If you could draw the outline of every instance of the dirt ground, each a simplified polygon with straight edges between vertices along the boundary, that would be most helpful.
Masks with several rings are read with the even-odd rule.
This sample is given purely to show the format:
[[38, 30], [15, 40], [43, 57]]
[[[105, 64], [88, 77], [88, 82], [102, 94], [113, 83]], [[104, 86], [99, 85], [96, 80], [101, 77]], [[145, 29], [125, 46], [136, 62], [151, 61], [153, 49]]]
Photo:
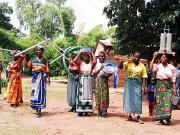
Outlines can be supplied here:
[[96, 111], [88, 116], [86, 117], [78, 117], [76, 113], [67, 112], [69, 108], [66, 101], [66, 84], [54, 82], [48, 87], [47, 108], [43, 110], [42, 117], [38, 118], [33, 112], [29, 105], [30, 91], [30, 78], [23, 78], [23, 87], [24, 103], [17, 108], [13, 108], [8, 105], [3, 99], [3, 94], [0, 95], [0, 135], [94, 135], [141, 135], [139, 134], [148, 135], [180, 135], [180, 110], [173, 110], [172, 123], [170, 126], [160, 125], [156, 122], [151, 121], [151, 118], [148, 117], [148, 109], [147, 105], [146, 96], [144, 96], [143, 108], [143, 112], [142, 116], [145, 123], [143, 124], [139, 124], [134, 121], [132, 122], [126, 121], [127, 117], [122, 108], [123, 104], [123, 88], [113, 89], [112, 87], [110, 90], [110, 106], [108, 110], [108, 118], [100, 118], [96, 116]]

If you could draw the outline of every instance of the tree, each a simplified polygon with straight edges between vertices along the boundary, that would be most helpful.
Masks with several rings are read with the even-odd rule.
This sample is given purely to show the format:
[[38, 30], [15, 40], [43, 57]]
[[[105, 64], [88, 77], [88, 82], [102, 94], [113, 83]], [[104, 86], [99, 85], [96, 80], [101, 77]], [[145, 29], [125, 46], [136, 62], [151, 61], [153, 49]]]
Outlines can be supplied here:
[[12, 24], [10, 24], [10, 17], [6, 15], [9, 15], [13, 13], [13, 11], [12, 7], [9, 7], [7, 3], [0, 3], [0, 28], [3, 28], [9, 30], [13, 28]]
[[143, 0], [111, 0], [109, 5], [104, 8], [104, 12], [109, 19], [110, 19], [109, 24], [109, 26], [117, 26], [116, 29], [116, 41], [118, 46], [119, 52], [123, 53], [121, 54], [126, 54], [133, 51], [135, 47], [136, 48], [139, 49], [143, 49], [142, 39], [140, 38], [143, 34], [143, 29], [141, 25], [142, 25], [140, 21], [141, 15], [145, 7], [145, 1]]
[[154, 39], [150, 42], [153, 43], [155, 47], [156, 45], [156, 50], [160, 49], [159, 48], [159, 44], [160, 40], [159, 38], [161, 31], [162, 33], [165, 26], [167, 27], [165, 28], [170, 28], [173, 35], [173, 50], [177, 52], [176, 54], [179, 55], [178, 52], [180, 49], [179, 45], [180, 43], [180, 37], [178, 34], [179, 30], [180, 31], [178, 27], [179, 27], [178, 23], [180, 23], [180, 19], [178, 22], [178, 19], [180, 15], [179, 10], [180, 12], [180, 5], [179, 0], [162, 0], [164, 1], [158, 0], [155, 0], [148, 2], [144, 11], [142, 18], [145, 23], [147, 27], [145, 27], [147, 32], [148, 31], [154, 36], [153, 38], [151, 37], [149, 38]]
[[62, 6], [65, 2], [67, 0], [45, 0], [49, 3], [52, 3], [58, 7], [62, 7]]
[[43, 4], [39, 7], [38, 11], [38, 15], [39, 19], [37, 23], [37, 26], [36, 31], [40, 33], [41, 37], [44, 37], [51, 38], [58, 35], [59, 33], [64, 31], [63, 21], [61, 15], [59, 8], [55, 5], [51, 3], [45, 3], [47, 4]]
[[30, 38], [32, 38], [34, 30], [35, 30], [35, 28], [37, 21], [38, 16], [37, 12], [40, 5], [40, 1], [38, 0], [16, 0], [16, 4], [17, 16], [20, 22], [20, 25], [23, 27], [25, 27], [30, 30]]
[[67, 36], [72, 36], [72, 31], [74, 27], [75, 18], [74, 11], [70, 8], [63, 8], [60, 10], [64, 26], [64, 35]]
[[104, 32], [106, 31], [103, 30], [103, 26], [101, 24], [99, 25], [98, 25], [93, 28], [86, 34], [79, 35], [78, 40], [78, 45], [85, 47], [88, 47], [95, 48], [97, 40], [101, 39], [105, 39], [110, 37], [106, 35], [108, 34]]
[[160, 34], [165, 26], [169, 26], [173, 33], [173, 41], [175, 45], [175, 49], [176, 49], [178, 40], [176, 35], [178, 35], [178, 29], [176, 29], [178, 22], [177, 15], [175, 15], [175, 13], [179, 15], [180, 7], [179, 0], [152, 0], [146, 3], [146, 6], [144, 0], [110, 0], [110, 4], [104, 8], [104, 12], [109, 19], [110, 19], [109, 24], [111, 26], [117, 26], [116, 28], [115, 37], [119, 52], [123, 54], [127, 54], [135, 50], [135, 48], [143, 53], [143, 55], [147, 58], [151, 58], [152, 56], [148, 54], [153, 54], [153, 52], [159, 50]]

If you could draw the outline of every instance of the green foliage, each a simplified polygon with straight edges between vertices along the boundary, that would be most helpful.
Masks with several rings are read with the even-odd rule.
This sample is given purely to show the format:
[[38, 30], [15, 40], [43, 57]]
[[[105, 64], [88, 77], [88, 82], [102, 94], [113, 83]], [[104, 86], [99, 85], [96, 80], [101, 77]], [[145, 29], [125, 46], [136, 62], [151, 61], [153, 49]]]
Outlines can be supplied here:
[[[141, 26], [140, 18], [143, 10], [144, 10], [145, 6], [145, 4], [144, 0], [138, 0], [140, 1], [134, 0], [135, 1], [123, 0], [122, 1], [116, 0], [111, 0], [109, 5], [103, 9], [108, 18], [110, 19], [109, 24], [110, 26], [114, 26], [117, 25], [116, 30], [116, 41], [118, 45], [120, 51], [125, 54], [133, 51], [135, 47], [138, 49], [143, 49], [143, 45], [141, 45], [141, 39], [139, 39], [142, 35], [143, 29]], [[138, 42], [136, 41], [139, 40]]]
[[63, 34], [66, 36], [68, 36], [72, 34], [73, 25], [75, 18], [73, 11], [71, 8], [66, 8], [61, 6], [64, 4], [65, 0], [46, 0], [46, 3], [43, 3], [39, 0], [16, 0], [17, 11], [17, 15], [20, 22], [21, 26], [25, 27], [30, 30], [30, 38], [33, 39], [33, 35], [36, 34], [37, 34], [42, 38], [55, 38], [59, 36], [59, 34]]
[[41, 5], [38, 10], [39, 21], [37, 23], [38, 27], [37, 25], [37, 32], [39, 32], [42, 38], [43, 37], [51, 38], [53, 37], [57, 37], [59, 33], [63, 31], [63, 28], [64, 30], [62, 23], [63, 25], [63, 20], [62, 20], [60, 12], [58, 7], [55, 5], [51, 3], [46, 3], [48, 4], [41, 4]]
[[1, 87], [7, 87], [8, 84], [8, 80], [4, 78], [1, 78]]
[[74, 24], [75, 18], [75, 16], [73, 10], [70, 8], [62, 8], [60, 11], [61, 13], [64, 26], [64, 35], [67, 36], [72, 36], [72, 32]]
[[21, 49], [19, 50], [23, 49], [23, 45], [19, 43], [16, 43], [16, 41], [17, 41], [21, 38], [16, 35], [18, 34], [13, 31], [10, 31], [2, 29], [0, 29], [0, 46], [1, 48], [12, 49]]
[[58, 7], [60, 7], [64, 4], [66, 0], [45, 0], [49, 3], [52, 3]]
[[[109, 24], [111, 26], [118, 26], [116, 27], [115, 36], [115, 40], [119, 53], [123, 54], [127, 54], [136, 50], [141, 51], [145, 58], [149, 58], [153, 57], [149, 54], [153, 54], [153, 52], [159, 48], [159, 38], [160, 34], [163, 30], [164, 27], [168, 25], [171, 30], [172, 30], [173, 36], [173, 42], [178, 45], [178, 38], [177, 34], [179, 30], [180, 32], [178, 25], [177, 25], [180, 20], [177, 16], [176, 13], [179, 16], [180, 7], [179, 0], [153, 0], [149, 1], [145, 6], [145, 0], [135, 0], [131, 1], [127, 0], [110, 0], [110, 4], [104, 8], [104, 12], [109, 19], [110, 19]], [[175, 50], [178, 48], [174, 48]], [[176, 44], [175, 47], [177, 46]]]
[[7, 3], [0, 3], [0, 28], [3, 28], [9, 30], [13, 28], [12, 24], [10, 24], [10, 17], [6, 15], [9, 15], [13, 13], [13, 11], [11, 7], [9, 7]]
[[104, 33], [103, 27], [102, 25], [98, 25], [96, 26], [86, 34], [79, 35], [78, 40], [78, 45], [84, 47], [86, 47], [95, 48], [97, 40], [99, 39], [103, 39], [108, 38], [108, 37], [105, 32]]
[[29, 30], [30, 28], [30, 35], [32, 35], [33, 31], [35, 28], [37, 20], [38, 15], [37, 12], [40, 5], [40, 1], [38, 0], [16, 0], [16, 4], [17, 16], [20, 22], [20, 25], [23, 26], [28, 27]]

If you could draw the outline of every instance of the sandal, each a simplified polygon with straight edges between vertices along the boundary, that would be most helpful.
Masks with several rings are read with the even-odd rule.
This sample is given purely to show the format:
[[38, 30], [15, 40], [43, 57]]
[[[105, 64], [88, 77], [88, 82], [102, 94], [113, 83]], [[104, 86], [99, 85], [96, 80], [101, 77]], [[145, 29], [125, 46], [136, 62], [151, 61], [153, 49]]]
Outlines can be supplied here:
[[102, 116], [102, 114], [101, 110], [98, 110], [97, 112], [97, 116], [100, 117]]
[[132, 121], [132, 117], [133, 116], [129, 115], [127, 121]]
[[139, 117], [141, 116], [137, 116], [137, 120], [139, 124], [144, 124], [143, 120]]
[[163, 125], [165, 124], [163, 120], [160, 120], [159, 123]]
[[172, 124], [171, 123], [171, 120], [168, 118], [167, 120], [166, 118], [167, 124], [168, 125]]

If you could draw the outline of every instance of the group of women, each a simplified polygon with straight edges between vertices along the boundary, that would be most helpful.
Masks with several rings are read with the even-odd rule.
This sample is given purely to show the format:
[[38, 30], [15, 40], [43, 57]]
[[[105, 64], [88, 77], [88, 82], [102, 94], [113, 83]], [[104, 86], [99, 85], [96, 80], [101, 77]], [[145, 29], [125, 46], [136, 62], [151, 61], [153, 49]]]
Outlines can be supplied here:
[[93, 106], [93, 89], [95, 86], [95, 95], [96, 105], [98, 112], [98, 116], [106, 116], [107, 114], [107, 109], [109, 105], [109, 95], [108, 78], [111, 74], [104, 73], [103, 70], [103, 63], [105, 62], [105, 58], [106, 58], [105, 52], [101, 52], [96, 59], [94, 55], [91, 51], [83, 51], [83, 48], [74, 59], [73, 62], [77, 67], [78, 65], [78, 78], [77, 75], [77, 70], [73, 71], [71, 70], [72, 74], [76, 76], [70, 77], [68, 81], [67, 91], [68, 97], [68, 105], [72, 107], [69, 111], [74, 111], [78, 113], [78, 116], [88, 115], [88, 113], [92, 112]]
[[[38, 46], [35, 48], [35, 52], [37, 57], [30, 60], [26, 59], [25, 66], [31, 69], [32, 73], [32, 82], [31, 99], [30, 104], [31, 102], [31, 108], [35, 110], [36, 110], [36, 114], [39, 116], [41, 116], [41, 109], [46, 108], [46, 87], [47, 79], [45, 78], [48, 78], [48, 82], [50, 85], [50, 81], [48, 64], [47, 60], [43, 57], [45, 50], [43, 46]], [[6, 73], [7, 73], [8, 82], [8, 86], [6, 91], [4, 95], [4, 98], [11, 106], [16, 108], [16, 107], [20, 105], [18, 104], [23, 102], [22, 97], [22, 89], [21, 74], [22, 64], [25, 58], [25, 54], [20, 55], [16, 56], [16, 54], [18, 53], [17, 50], [14, 54], [13, 61], [9, 63]]]
[[[69, 62], [69, 65], [73, 64], [76, 68], [76, 70], [71, 70], [71, 75], [68, 76], [67, 93], [68, 105], [72, 107], [69, 111], [78, 113], [78, 116], [86, 116], [93, 111], [93, 91], [94, 91], [97, 113], [98, 117], [103, 117], [107, 116], [107, 110], [109, 106], [109, 94], [108, 77], [112, 75], [112, 73], [108, 73], [104, 70], [104, 65], [106, 58], [106, 53], [101, 51], [97, 57], [95, 57], [92, 51], [87, 49], [81, 49], [77, 55], [73, 60]], [[155, 88], [154, 96], [155, 98], [153, 115], [154, 120], [160, 121], [162, 125], [166, 119], [167, 124], [170, 124], [171, 120], [172, 108], [172, 99], [176, 94], [176, 86], [180, 87], [176, 83], [176, 77], [177, 73], [176, 68], [172, 65], [168, 63], [168, 59], [167, 54], [162, 54], [161, 59], [161, 64], [154, 64], [157, 54], [155, 54], [152, 60], [150, 65], [150, 69], [155, 72], [155, 77], [157, 81]], [[136, 120], [141, 124], [144, 124], [139, 114], [142, 114], [142, 96], [144, 92], [145, 88], [145, 78], [147, 78], [147, 74], [146, 69], [144, 65], [140, 60], [140, 52], [135, 52], [132, 60], [125, 62], [121, 62], [118, 69], [124, 69], [126, 72], [126, 77], [124, 91], [123, 107], [124, 111], [128, 113], [128, 121], [133, 121], [133, 113], [137, 116]], [[30, 101], [32, 109], [36, 110], [36, 114], [41, 117], [41, 109], [46, 108], [46, 86], [50, 81], [48, 64], [47, 60], [43, 56], [45, 50], [43, 46], [36, 46], [35, 52], [37, 57], [28, 61], [27, 58], [25, 63], [26, 67], [31, 68], [32, 74], [32, 82], [31, 101]], [[7, 89], [5, 93], [5, 98], [13, 107], [17, 107], [22, 100], [21, 66], [25, 57], [25, 56], [24, 54], [15, 58], [9, 64], [7, 72], [7, 76], [9, 81]]]
[[[77, 64], [79, 68], [79, 77], [73, 78], [69, 78], [68, 85], [68, 104], [72, 107], [71, 111], [77, 112], [79, 116], [86, 115], [90, 112], [92, 112], [92, 90], [94, 85], [95, 92], [94, 92], [96, 104], [97, 114], [99, 116], [107, 116], [107, 111], [109, 104], [109, 96], [108, 77], [112, 75], [104, 73], [103, 68], [103, 63], [105, 62], [106, 54], [103, 52], [98, 53], [100, 54], [95, 59], [92, 53], [91, 54], [80, 52], [75, 58], [74, 60]], [[155, 87], [154, 96], [155, 99], [153, 107], [153, 120], [158, 121], [163, 125], [165, 120], [169, 125], [171, 121], [172, 109], [172, 104], [173, 96], [176, 96], [176, 91], [179, 87], [180, 84], [176, 84], [176, 79], [177, 71], [175, 67], [168, 62], [168, 54], [162, 54], [160, 58], [161, 64], [155, 64], [155, 59], [157, 58], [157, 54], [155, 54], [152, 60], [150, 65], [150, 69], [154, 72], [154, 77], [156, 78], [157, 82]], [[139, 114], [142, 114], [142, 96], [145, 91], [145, 80], [147, 77], [146, 67], [144, 65], [140, 60], [140, 52], [135, 52], [132, 60], [125, 62], [121, 62], [118, 69], [124, 69], [126, 72], [126, 77], [124, 91], [123, 107], [124, 111], [128, 114], [128, 121], [133, 121], [133, 115], [137, 115], [136, 119], [140, 124], [144, 124]], [[81, 61], [77, 59], [81, 54], [82, 56]]]

